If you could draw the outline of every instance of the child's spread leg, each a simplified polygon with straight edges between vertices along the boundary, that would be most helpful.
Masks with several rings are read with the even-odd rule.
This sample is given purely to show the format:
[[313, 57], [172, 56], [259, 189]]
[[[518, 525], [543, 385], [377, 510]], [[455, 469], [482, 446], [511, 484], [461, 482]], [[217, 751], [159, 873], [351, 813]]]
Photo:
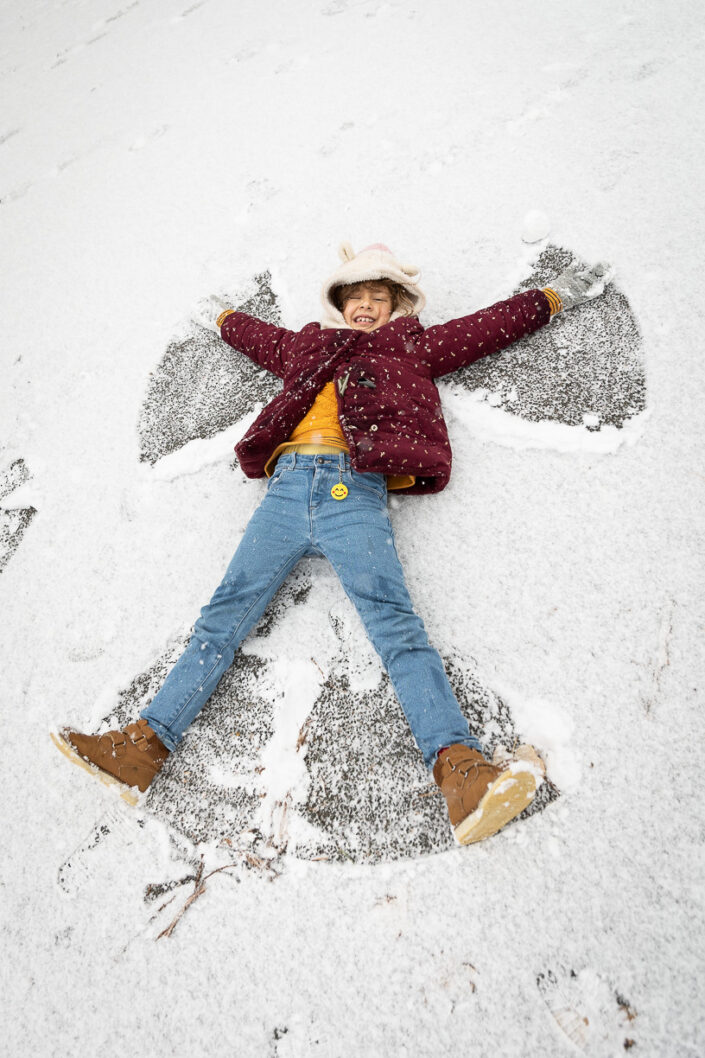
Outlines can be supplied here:
[[395, 546], [392, 527], [387, 514], [384, 478], [378, 474], [365, 475], [350, 471], [349, 466], [343, 477], [350, 493], [342, 502], [326, 501], [327, 482], [322, 482], [314, 523], [316, 544], [333, 565], [388, 673], [413, 734], [428, 767], [432, 769], [439, 747], [461, 743], [480, 752], [480, 742], [472, 736], [449, 682], [440, 655], [429, 643], [423, 621], [414, 611]]
[[[248, 524], [245, 533], [220, 585], [196, 622], [191, 640], [150, 705], [141, 714], [170, 750], [175, 748], [186, 730], [212, 694], [222, 676], [232, 663], [236, 649], [262, 616], [272, 598], [302, 556], [311, 551], [308, 514], [306, 474], [291, 474], [285, 469], [271, 479], [267, 494]], [[280, 481], [281, 474], [286, 474], [286, 482]]]

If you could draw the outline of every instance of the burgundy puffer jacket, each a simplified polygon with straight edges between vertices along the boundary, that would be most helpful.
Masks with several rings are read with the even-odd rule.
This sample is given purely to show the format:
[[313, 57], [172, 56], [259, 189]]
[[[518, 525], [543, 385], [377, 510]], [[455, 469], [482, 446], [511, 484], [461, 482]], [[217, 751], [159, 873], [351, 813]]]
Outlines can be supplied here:
[[248, 477], [263, 477], [265, 464], [276, 447], [287, 440], [326, 383], [335, 380], [339, 420], [350, 451], [351, 465], [359, 472], [416, 475], [416, 484], [398, 494], [439, 492], [450, 479], [452, 456], [438, 391], [433, 380], [502, 349], [547, 323], [551, 315], [546, 295], [535, 288], [468, 316], [425, 329], [416, 317], [400, 317], [370, 333], [349, 329], [324, 329], [312, 322], [296, 333], [234, 311], [222, 321], [221, 336], [229, 344], [284, 380], [283, 391], [266, 406], [235, 449], [244, 472]]

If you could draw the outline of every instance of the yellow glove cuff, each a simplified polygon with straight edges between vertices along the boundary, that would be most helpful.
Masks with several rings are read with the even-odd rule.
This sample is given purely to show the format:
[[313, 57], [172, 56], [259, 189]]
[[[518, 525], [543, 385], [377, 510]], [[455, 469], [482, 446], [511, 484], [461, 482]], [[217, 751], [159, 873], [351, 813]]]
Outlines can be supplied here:
[[542, 291], [546, 296], [549, 302], [550, 307], [551, 317], [560, 312], [563, 308], [563, 304], [559, 296], [552, 288], [548, 287], [549, 288], [542, 288]]

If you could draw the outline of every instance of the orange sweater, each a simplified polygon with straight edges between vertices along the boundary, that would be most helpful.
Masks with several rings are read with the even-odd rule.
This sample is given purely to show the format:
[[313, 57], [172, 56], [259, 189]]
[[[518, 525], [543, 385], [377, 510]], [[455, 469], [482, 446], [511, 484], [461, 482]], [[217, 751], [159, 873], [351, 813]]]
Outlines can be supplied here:
[[[268, 477], [272, 474], [277, 458], [285, 451], [295, 449], [301, 451], [315, 451], [323, 447], [348, 451], [348, 447], [338, 419], [337, 404], [334, 385], [332, 381], [325, 385], [317, 396], [310, 410], [298, 424], [286, 442], [278, 446], [267, 461], [265, 472]], [[387, 485], [389, 490], [403, 489], [414, 484], [416, 478], [412, 475], [387, 475]]]

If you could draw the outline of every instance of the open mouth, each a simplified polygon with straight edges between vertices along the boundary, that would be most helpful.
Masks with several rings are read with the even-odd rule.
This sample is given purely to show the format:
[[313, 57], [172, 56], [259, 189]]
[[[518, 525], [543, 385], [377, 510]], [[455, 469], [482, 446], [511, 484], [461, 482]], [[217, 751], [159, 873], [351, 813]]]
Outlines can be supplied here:
[[354, 318], [354, 322], [359, 323], [366, 324], [375, 322], [373, 318], [368, 316], [357, 316]]

